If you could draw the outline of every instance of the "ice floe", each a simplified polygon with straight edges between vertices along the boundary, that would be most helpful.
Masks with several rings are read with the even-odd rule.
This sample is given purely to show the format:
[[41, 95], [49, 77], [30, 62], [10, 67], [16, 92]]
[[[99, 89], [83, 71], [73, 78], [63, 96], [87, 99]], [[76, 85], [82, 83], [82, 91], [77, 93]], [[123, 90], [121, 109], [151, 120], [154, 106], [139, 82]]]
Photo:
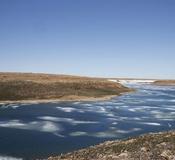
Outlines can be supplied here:
[[58, 109], [65, 112], [71, 112], [76, 111], [76, 109], [71, 107], [55, 107]]
[[76, 120], [72, 118], [65, 118], [59, 117], [45, 116], [40, 116], [42, 117], [38, 117], [38, 119], [50, 121], [57, 122], [63, 122], [68, 123], [73, 125], [84, 124], [96, 124], [100, 122], [95, 121], [84, 121]]
[[8, 121], [1, 121], [0, 123], [0, 127], [13, 128], [17, 129], [32, 130], [44, 132], [57, 132], [62, 130], [62, 127], [60, 125], [53, 123], [55, 122], [45, 121], [34, 121], [28, 122], [24, 123], [26, 122], [22, 122], [19, 120], [10, 120]]
[[140, 124], [148, 125], [155, 126], [161, 126], [161, 124], [160, 123], [150, 122], [141, 122]]
[[7, 156], [0, 155], [0, 160], [24, 160], [22, 158], [18, 158]]

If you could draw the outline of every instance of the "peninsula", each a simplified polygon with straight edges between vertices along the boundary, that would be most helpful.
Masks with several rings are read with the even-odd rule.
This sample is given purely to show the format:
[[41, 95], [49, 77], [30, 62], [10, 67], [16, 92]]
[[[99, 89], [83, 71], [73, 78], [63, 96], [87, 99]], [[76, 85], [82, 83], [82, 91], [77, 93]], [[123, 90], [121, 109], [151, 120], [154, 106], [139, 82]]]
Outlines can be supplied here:
[[116, 82], [112, 82], [102, 78], [94, 78], [74, 76], [62, 75], [47, 74], [25, 73], [0, 73], [0, 102], [13, 102], [18, 101], [16, 102], [25, 101], [29, 102], [32, 101], [39, 101], [43, 102], [52, 101], [72, 101], [77, 100], [75, 101], [88, 100], [105, 100], [110, 98], [132, 90]]

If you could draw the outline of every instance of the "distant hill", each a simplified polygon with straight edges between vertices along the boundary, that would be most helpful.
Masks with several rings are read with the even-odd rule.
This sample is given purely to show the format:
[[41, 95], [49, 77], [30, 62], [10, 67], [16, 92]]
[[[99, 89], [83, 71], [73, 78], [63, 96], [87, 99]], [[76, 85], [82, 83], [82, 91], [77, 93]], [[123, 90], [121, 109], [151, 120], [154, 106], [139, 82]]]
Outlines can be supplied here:
[[158, 80], [153, 83], [153, 84], [160, 85], [175, 85], [175, 80]]
[[118, 83], [114, 82], [107, 81], [106, 79], [100, 78], [94, 78], [74, 76], [62, 75], [47, 74], [25, 73], [0, 73], [0, 101], [9, 101], [32, 100], [49, 100], [53, 99], [62, 100], [83, 100], [104, 99], [109, 98], [112, 96], [120, 95], [122, 93], [132, 91], [132, 90]]

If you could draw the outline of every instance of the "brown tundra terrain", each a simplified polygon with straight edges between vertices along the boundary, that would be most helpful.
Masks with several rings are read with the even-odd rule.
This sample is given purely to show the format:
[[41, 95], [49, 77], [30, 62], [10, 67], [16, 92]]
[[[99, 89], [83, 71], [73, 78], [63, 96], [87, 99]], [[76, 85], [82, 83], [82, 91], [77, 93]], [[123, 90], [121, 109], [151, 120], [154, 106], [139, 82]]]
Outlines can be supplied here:
[[132, 91], [132, 89], [127, 88], [120, 84], [115, 82], [110, 82], [105, 79], [99, 78], [93, 78], [73, 76], [62, 75], [46, 74], [23, 73], [0, 73], [0, 101], [10, 101], [33, 100], [91, 100], [111, 98], [113, 96], [119, 95], [125, 92]]
[[158, 80], [153, 83], [153, 84], [160, 85], [175, 85], [175, 80]]

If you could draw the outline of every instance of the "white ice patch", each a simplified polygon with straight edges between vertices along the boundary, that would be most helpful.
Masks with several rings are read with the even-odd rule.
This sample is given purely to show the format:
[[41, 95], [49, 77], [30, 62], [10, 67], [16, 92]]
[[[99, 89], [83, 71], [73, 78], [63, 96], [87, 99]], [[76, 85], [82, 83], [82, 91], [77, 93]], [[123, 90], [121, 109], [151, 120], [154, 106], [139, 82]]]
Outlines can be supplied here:
[[112, 113], [107, 113], [106, 115], [109, 117], [114, 117], [116, 116]]
[[136, 112], [136, 109], [127, 109], [132, 112]]
[[133, 132], [140, 131], [142, 129], [140, 128], [132, 128], [134, 129], [126, 130], [122, 130], [116, 129], [116, 132], [122, 134], [127, 134]]
[[8, 105], [2, 105], [0, 108], [1, 109], [5, 109], [10, 108], [15, 109], [21, 106], [10, 104]]
[[11, 108], [15, 109], [21, 106], [13, 105], [15, 106], [11, 106]]
[[28, 130], [34, 130], [44, 132], [56, 132], [62, 130], [61, 127], [54, 123], [49, 121], [41, 121], [43, 122], [38, 121], [34, 121], [26, 123], [22, 122], [18, 120], [11, 120], [9, 121], [4, 121], [2, 122], [1, 120], [0, 125], [0, 127], [11, 128], [21, 129]]
[[58, 109], [64, 112], [71, 112], [76, 111], [76, 109], [71, 107], [55, 107]]
[[125, 104], [121, 102], [115, 102], [115, 105], [121, 106]]
[[166, 90], [174, 91], [175, 89], [175, 87], [173, 86], [164, 86], [150, 85], [144, 85], [146, 86], [140, 86], [143, 88], [144, 87], [144, 89], [147, 89], [153, 91], [168, 91]]
[[171, 100], [165, 99], [146, 99], [146, 101], [151, 102], [162, 102], [169, 101]]
[[156, 109], [161, 107], [151, 106], [141, 106], [141, 108], [148, 109]]
[[90, 136], [100, 138], [113, 138], [117, 137], [117, 134], [109, 131], [105, 132], [97, 132], [93, 134], [88, 135]]
[[142, 122], [141, 124], [154, 126], [161, 126], [161, 124], [159, 123], [147, 122]]
[[41, 127], [40, 131], [47, 132], [55, 132], [59, 130], [59, 128], [53, 123], [54, 122], [46, 121], [44, 125]]
[[140, 121], [142, 118], [136, 117], [135, 117], [131, 119], [136, 120]]
[[175, 112], [170, 112], [166, 113], [162, 111], [163, 112], [159, 111], [150, 111], [153, 116], [157, 119], [162, 119], [160, 120], [169, 119], [174, 119], [175, 115]]
[[163, 108], [166, 110], [175, 111], [175, 106], [171, 108], [172, 107]]
[[130, 118], [128, 117], [120, 117], [119, 115], [118, 120], [123, 121], [128, 120]]
[[55, 107], [61, 111], [69, 113], [73, 112], [77, 112], [84, 113], [85, 112], [84, 109], [80, 109], [69, 107]]
[[0, 160], [22, 160], [22, 158], [18, 158], [7, 156], [0, 155]]
[[71, 118], [63, 118], [59, 117], [45, 116], [40, 116], [42, 117], [38, 117], [38, 119], [46, 120], [56, 122], [64, 122], [69, 123], [73, 125], [84, 124], [96, 124], [100, 122], [95, 121], [81, 121], [75, 120]]
[[114, 79], [108, 79], [108, 81], [113, 82], [118, 82], [118, 80]]
[[135, 128], [128, 130], [121, 130], [114, 127], [110, 127], [111, 130], [102, 132], [90, 133], [87, 135], [89, 136], [101, 138], [114, 138], [119, 137], [123, 134], [127, 134], [133, 132], [139, 131], [142, 129], [140, 128]]
[[85, 112], [89, 112], [103, 114], [107, 114], [105, 115], [110, 114], [111, 114], [111, 111], [110, 110], [115, 107], [109, 106], [96, 106], [94, 105], [93, 107], [83, 108]]
[[124, 108], [129, 108], [129, 106], [124, 106], [126, 105], [120, 107]]
[[75, 102], [72, 104], [77, 105], [81, 103], [82, 102]]
[[0, 122], [0, 127], [14, 128], [20, 128], [25, 127], [25, 124], [20, 122], [19, 120], [10, 120], [12, 121], [8, 121]]
[[106, 108], [104, 107], [97, 107], [97, 108], [96, 112], [101, 113], [107, 113]]
[[135, 79], [131, 80], [119, 80], [119, 83], [124, 84], [137, 84], [135, 85], [140, 84], [149, 84], [154, 82], [156, 80], [136, 80], [138, 79], [134, 80]]
[[94, 105], [92, 104], [81, 104], [84, 106], [90, 107]]
[[117, 125], [118, 123], [117, 122], [113, 122], [112, 125]]
[[73, 136], [75, 137], [76, 136], [85, 136], [89, 134], [86, 132], [76, 131], [78, 132], [73, 132], [68, 135]]
[[132, 112], [145, 112], [145, 108], [143, 108], [142, 106], [140, 107], [129, 108], [128, 110]]

